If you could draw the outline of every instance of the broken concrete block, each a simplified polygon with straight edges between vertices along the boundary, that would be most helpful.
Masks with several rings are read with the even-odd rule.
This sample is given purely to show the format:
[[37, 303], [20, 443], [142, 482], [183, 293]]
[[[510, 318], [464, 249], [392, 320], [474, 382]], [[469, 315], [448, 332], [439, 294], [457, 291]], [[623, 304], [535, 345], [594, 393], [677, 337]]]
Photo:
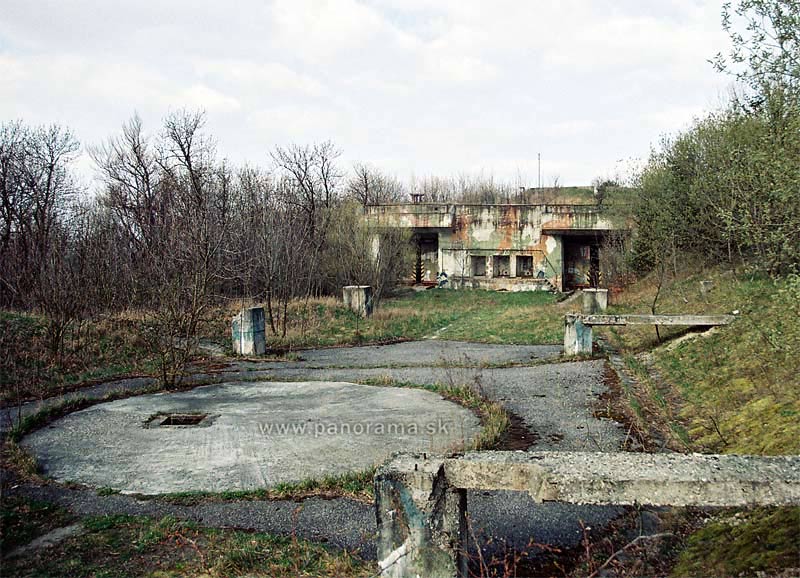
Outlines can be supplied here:
[[263, 307], [255, 307], [253, 308], [243, 309], [239, 314], [233, 317], [232, 322], [232, 342], [234, 353], [238, 355], [264, 355], [266, 351], [265, 324], [265, 312]]
[[564, 355], [568, 356], [579, 355], [592, 355], [592, 327], [583, 323], [582, 316], [574, 314], [566, 314], [565, 319], [564, 348]]
[[371, 316], [373, 309], [373, 296], [371, 286], [360, 286], [355, 285], [343, 287], [343, 299], [345, 306], [363, 317], [367, 317]]
[[374, 479], [376, 512], [379, 532], [377, 546], [378, 561], [382, 576], [389, 578], [405, 578], [409, 576], [444, 577], [466, 576], [466, 560], [459, 546], [466, 543], [466, 492], [447, 486], [441, 458], [424, 454], [403, 454], [377, 471]]
[[504, 491], [527, 492], [536, 503], [555, 501], [574, 504], [737, 507], [757, 505], [788, 505], [800, 503], [800, 456], [759, 456], [676, 454], [651, 454], [626, 452], [491, 452], [482, 451], [447, 457], [415, 454], [398, 454], [376, 471], [375, 479], [375, 500], [378, 528], [377, 553], [382, 576], [393, 578], [420, 576], [427, 578], [468, 577], [466, 539], [469, 534], [466, 491]]

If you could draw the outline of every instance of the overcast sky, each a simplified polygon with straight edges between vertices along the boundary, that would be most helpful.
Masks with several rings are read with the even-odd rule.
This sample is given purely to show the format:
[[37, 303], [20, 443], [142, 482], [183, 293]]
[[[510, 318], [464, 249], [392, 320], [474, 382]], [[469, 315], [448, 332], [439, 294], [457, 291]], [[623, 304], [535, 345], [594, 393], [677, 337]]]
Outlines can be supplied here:
[[720, 25], [721, 0], [249, 0], [236, 1], [182, 0], [3, 0], [0, 15], [0, 120], [22, 119], [31, 124], [56, 122], [71, 126], [83, 144], [97, 144], [118, 130], [137, 111], [152, 132], [171, 109], [204, 108], [220, 153], [234, 161], [268, 165], [268, 151], [277, 144], [306, 143], [330, 139], [342, 150], [343, 165], [364, 160], [404, 179], [432, 174], [479, 173], [536, 185], [536, 155], [541, 152], [543, 180], [548, 184], [557, 176], [562, 184], [587, 184], [597, 175], [612, 175], [631, 158], [644, 157], [663, 132], [674, 132], [722, 101], [731, 81], [715, 72], [707, 60], [729, 45]]

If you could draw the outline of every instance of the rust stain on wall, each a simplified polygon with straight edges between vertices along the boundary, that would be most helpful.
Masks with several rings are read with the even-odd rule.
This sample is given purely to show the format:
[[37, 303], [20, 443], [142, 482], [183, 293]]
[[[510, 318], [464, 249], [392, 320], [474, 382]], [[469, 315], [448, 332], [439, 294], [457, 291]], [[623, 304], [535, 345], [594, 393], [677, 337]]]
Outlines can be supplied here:
[[467, 242], [471, 223], [471, 215], [464, 213], [459, 213], [456, 218], [456, 225], [454, 233], [454, 240], [460, 242]]

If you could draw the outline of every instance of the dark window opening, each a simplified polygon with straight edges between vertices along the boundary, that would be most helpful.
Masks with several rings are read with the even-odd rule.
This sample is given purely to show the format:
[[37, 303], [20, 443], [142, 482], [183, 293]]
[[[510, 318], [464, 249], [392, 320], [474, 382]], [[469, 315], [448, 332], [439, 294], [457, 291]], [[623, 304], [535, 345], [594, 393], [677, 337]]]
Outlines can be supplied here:
[[516, 275], [519, 277], [531, 277], [535, 275], [533, 268], [533, 257], [529, 255], [518, 255], [516, 258]]
[[471, 268], [471, 272], [472, 276], [486, 276], [486, 257], [482, 256], [470, 256]]
[[504, 255], [495, 255], [493, 258], [493, 277], [506, 277], [510, 276], [510, 256]]

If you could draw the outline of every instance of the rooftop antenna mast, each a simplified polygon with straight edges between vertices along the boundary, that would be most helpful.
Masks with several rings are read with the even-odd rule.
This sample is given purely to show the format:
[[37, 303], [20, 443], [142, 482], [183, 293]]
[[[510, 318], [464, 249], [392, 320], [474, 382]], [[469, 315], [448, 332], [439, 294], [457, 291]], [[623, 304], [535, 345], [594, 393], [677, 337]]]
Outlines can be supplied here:
[[541, 175], [541, 153], [537, 153], [538, 159], [538, 188], [540, 191], [542, 186]]

